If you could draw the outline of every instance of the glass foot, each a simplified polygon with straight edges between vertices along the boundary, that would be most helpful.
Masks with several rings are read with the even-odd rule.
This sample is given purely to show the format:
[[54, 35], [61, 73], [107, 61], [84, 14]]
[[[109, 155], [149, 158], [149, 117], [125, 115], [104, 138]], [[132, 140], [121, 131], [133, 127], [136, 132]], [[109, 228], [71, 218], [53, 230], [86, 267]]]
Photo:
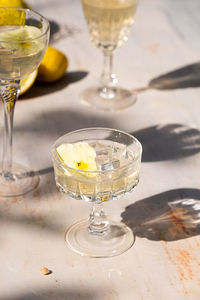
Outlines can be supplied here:
[[130, 248], [133, 244], [135, 240], [133, 233], [130, 228], [125, 225], [126, 224], [110, 221], [110, 228], [106, 233], [98, 235], [90, 233], [88, 229], [89, 224], [89, 220], [83, 220], [74, 224], [67, 230], [66, 235], [66, 240], [71, 249], [77, 253], [84, 256], [95, 257], [110, 257], [118, 255], [124, 252]]
[[103, 92], [102, 94], [99, 87], [95, 87], [93, 88], [89, 88], [83, 91], [81, 95], [82, 102], [86, 105], [103, 111], [115, 111], [124, 109], [132, 105], [136, 102], [137, 97], [135, 92], [130, 91], [119, 87], [116, 87], [114, 95], [110, 94], [108, 98], [104, 97]]
[[0, 197], [9, 197], [20, 196], [32, 191], [38, 186], [39, 182], [39, 176], [33, 171], [19, 164], [13, 163], [12, 171], [11, 175], [10, 173], [2, 175], [2, 169], [1, 167], [0, 176]]

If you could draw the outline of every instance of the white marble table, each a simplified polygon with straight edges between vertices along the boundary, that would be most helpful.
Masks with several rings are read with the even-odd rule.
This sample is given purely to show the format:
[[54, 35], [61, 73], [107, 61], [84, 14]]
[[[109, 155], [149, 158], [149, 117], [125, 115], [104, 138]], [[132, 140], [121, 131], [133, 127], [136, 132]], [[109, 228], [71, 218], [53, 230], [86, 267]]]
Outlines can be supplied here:
[[[32, 165], [40, 173], [40, 185], [36, 191], [23, 197], [0, 200], [0, 300], [79, 300], [200, 300], [200, 180], [200, 63], [199, 59], [200, 47], [199, 31], [200, 21], [199, 13], [200, 5], [199, 0], [141, 0], [137, 11], [135, 24], [127, 44], [115, 53], [115, 70], [119, 77], [121, 84], [129, 88], [138, 90], [138, 99], [135, 105], [124, 111], [113, 113], [103, 113], [89, 109], [80, 104], [79, 94], [86, 87], [97, 80], [102, 68], [102, 53], [90, 44], [87, 29], [79, 0], [29, 0], [29, 5], [52, 21], [54, 32], [52, 44], [67, 54], [70, 62], [68, 73], [60, 82], [50, 86], [35, 86], [16, 104], [14, 150], [16, 160]], [[105, 204], [106, 212], [117, 220], [123, 220], [132, 228], [136, 235], [135, 245], [123, 255], [107, 259], [91, 259], [79, 256], [71, 251], [65, 244], [64, 235], [67, 226], [76, 220], [87, 217], [90, 209], [90, 204], [76, 201], [60, 194], [55, 187], [49, 146], [61, 135], [75, 129], [94, 126], [112, 127], [132, 133], [142, 142], [144, 150], [140, 183], [133, 193], [118, 201]], [[42, 275], [40, 270], [44, 265], [53, 271], [49, 276]], [[1, 118], [1, 130], [3, 127], [3, 119]]]

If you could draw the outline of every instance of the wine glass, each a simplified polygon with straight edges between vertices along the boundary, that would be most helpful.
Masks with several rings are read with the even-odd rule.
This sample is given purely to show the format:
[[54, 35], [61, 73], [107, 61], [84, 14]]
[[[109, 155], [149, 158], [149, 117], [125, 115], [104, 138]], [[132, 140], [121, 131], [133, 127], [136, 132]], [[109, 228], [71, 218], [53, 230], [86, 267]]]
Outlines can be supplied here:
[[0, 7], [0, 13], [1, 17], [0, 22], [0, 98], [2, 99], [4, 108], [4, 125], [3, 158], [0, 174], [0, 197], [9, 197], [22, 195], [36, 188], [39, 182], [39, 177], [33, 171], [26, 167], [13, 162], [12, 148], [13, 132], [13, 120], [15, 103], [20, 93], [20, 80], [33, 72], [38, 67], [42, 60], [48, 43], [49, 35], [49, 23], [44, 17], [37, 13], [28, 9], [4, 7]]
[[91, 106], [104, 111], [113, 111], [123, 109], [135, 103], [136, 99], [136, 93], [120, 87], [117, 85], [118, 81], [116, 76], [113, 72], [113, 52], [116, 48], [120, 47], [127, 41], [131, 28], [131, 26], [134, 21], [134, 16], [137, 6], [138, 0], [82, 0], [83, 11], [89, 27], [91, 43], [102, 50], [104, 54], [104, 65], [99, 85], [88, 88], [82, 92], [81, 98], [86, 105]]
[[82, 255], [93, 257], [108, 257], [117, 255], [122, 253], [131, 247], [134, 242], [134, 237], [131, 229], [124, 224], [107, 218], [103, 209], [103, 203], [108, 201], [117, 199], [121, 196], [132, 191], [134, 187], [138, 184], [141, 161], [142, 147], [139, 141], [134, 137], [124, 132], [118, 130], [105, 128], [88, 128], [71, 132], [59, 138], [54, 144], [52, 148], [52, 156], [54, 167], [56, 184], [60, 191], [78, 200], [83, 200], [87, 202], [92, 202], [92, 208], [88, 219], [79, 221], [69, 227], [66, 233], [66, 242], [74, 251]]

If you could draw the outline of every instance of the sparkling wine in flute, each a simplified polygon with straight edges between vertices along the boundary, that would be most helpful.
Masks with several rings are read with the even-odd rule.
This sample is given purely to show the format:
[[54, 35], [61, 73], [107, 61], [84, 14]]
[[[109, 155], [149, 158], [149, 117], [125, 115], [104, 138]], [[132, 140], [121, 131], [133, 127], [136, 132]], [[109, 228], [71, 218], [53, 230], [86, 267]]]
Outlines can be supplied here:
[[102, 1], [82, 0], [83, 8], [86, 19], [89, 25], [91, 41], [96, 47], [100, 48], [104, 51], [112, 51], [116, 48], [122, 46], [127, 40], [133, 22], [137, 4], [137, 0], [127, 0], [123, 1], [115, 0]]
[[91, 42], [94, 45], [102, 50], [104, 54], [104, 66], [99, 86], [86, 89], [82, 94], [82, 98], [84, 103], [102, 110], [109, 111], [107, 110], [113, 111], [123, 109], [133, 104], [136, 100], [136, 95], [128, 90], [121, 88], [117, 85], [118, 81], [112, 69], [112, 55], [114, 50], [122, 45], [127, 41], [133, 22], [138, 0], [82, 0], [83, 11], [88, 24]]

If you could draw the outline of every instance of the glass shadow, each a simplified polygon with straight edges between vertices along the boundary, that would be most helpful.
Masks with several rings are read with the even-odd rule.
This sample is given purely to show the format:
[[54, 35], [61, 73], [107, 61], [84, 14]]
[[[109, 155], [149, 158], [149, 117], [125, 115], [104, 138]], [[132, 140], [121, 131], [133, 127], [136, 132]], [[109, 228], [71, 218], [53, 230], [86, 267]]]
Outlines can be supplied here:
[[150, 240], [159, 241], [159, 240], [172, 241], [183, 239], [198, 235], [200, 234], [200, 189], [183, 188], [171, 190], [145, 198], [132, 204], [125, 208], [125, 211], [121, 214], [122, 220], [125, 223], [130, 227], [136, 236], [140, 237], [144, 237]]

